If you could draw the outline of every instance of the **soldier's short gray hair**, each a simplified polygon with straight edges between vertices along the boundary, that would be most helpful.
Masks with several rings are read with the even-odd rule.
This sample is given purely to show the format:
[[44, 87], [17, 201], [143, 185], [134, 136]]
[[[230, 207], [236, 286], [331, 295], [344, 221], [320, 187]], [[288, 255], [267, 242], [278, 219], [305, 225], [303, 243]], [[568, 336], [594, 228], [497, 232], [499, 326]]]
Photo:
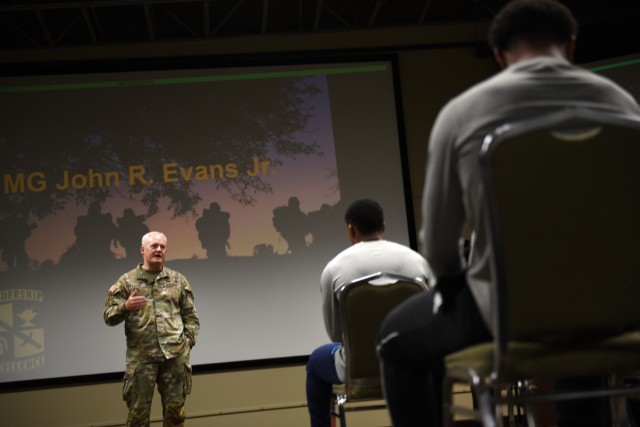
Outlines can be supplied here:
[[161, 232], [157, 231], [152, 231], [147, 233], [142, 237], [141, 241], [141, 245], [144, 246], [146, 241], [150, 241], [152, 237], [157, 235], [163, 237], [167, 242], [167, 238], [165, 234]]

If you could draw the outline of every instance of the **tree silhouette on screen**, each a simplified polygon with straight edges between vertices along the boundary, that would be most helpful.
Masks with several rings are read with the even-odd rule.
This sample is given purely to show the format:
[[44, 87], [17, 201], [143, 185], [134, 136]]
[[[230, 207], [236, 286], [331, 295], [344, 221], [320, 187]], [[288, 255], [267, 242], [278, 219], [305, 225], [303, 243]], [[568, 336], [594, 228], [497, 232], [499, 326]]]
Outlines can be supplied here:
[[[235, 164], [239, 173], [234, 177], [216, 177], [208, 182], [241, 204], [252, 204], [256, 193], [272, 192], [271, 184], [262, 176], [249, 176], [243, 172], [252, 168], [254, 156], [275, 166], [299, 156], [324, 154], [307, 126], [314, 112], [308, 101], [321, 92], [311, 78], [273, 78], [264, 79], [191, 84], [156, 85], [139, 82], [114, 88], [41, 91], [2, 94], [2, 109], [21, 119], [8, 121], [0, 130], [2, 149], [1, 165], [3, 176], [9, 174], [13, 179], [19, 174], [39, 173], [46, 177], [47, 188], [43, 190], [4, 193], [0, 205], [0, 217], [19, 212], [40, 219], [64, 208], [69, 201], [82, 204], [119, 197], [141, 200], [147, 208], [147, 217], [157, 212], [161, 198], [167, 198], [173, 218], [194, 212], [201, 198], [194, 185], [197, 181], [193, 173], [174, 176], [176, 182], [165, 182], [162, 165], [173, 164], [186, 168], [200, 166]], [[58, 189], [54, 185], [61, 181], [64, 173], [86, 173], [90, 169], [98, 173], [117, 172], [121, 185]], [[144, 183], [139, 180], [129, 184], [130, 166], [144, 168]]]

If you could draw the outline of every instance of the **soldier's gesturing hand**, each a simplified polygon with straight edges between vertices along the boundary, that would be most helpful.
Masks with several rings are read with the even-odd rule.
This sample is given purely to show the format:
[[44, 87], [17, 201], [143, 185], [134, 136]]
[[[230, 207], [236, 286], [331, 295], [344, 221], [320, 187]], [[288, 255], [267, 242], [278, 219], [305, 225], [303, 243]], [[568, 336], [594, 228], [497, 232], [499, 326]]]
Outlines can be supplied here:
[[124, 306], [125, 310], [130, 311], [134, 311], [142, 309], [146, 306], [147, 302], [147, 298], [144, 296], [137, 296], [137, 290], [134, 290], [129, 297], [125, 302]]

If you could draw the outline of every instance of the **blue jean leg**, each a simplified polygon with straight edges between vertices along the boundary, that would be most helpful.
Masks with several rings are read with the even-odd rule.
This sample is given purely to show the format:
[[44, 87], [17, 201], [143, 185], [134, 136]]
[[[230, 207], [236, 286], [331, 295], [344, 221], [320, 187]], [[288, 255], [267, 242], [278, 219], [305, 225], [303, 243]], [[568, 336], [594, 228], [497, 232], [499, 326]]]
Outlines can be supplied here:
[[333, 384], [340, 384], [341, 382], [335, 369], [334, 356], [335, 352], [341, 347], [341, 343], [330, 343], [319, 347], [311, 353], [307, 366], [306, 389], [308, 410], [312, 427], [329, 427], [331, 422], [330, 405]]

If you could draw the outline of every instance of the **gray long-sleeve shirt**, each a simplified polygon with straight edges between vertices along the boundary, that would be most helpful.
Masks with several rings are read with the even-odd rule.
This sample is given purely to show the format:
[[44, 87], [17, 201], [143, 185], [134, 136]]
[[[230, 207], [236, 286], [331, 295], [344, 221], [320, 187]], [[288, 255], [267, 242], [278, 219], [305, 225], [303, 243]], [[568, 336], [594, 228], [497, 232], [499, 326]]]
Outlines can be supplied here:
[[484, 137], [499, 125], [570, 107], [585, 107], [615, 112], [640, 114], [637, 103], [629, 94], [607, 79], [573, 65], [562, 59], [550, 57], [538, 57], [518, 62], [491, 78], [471, 88], [448, 103], [441, 111], [433, 127], [429, 142], [427, 169], [423, 195], [421, 239], [427, 261], [436, 278], [459, 272], [462, 268], [458, 242], [466, 225], [474, 223], [474, 240], [468, 274], [469, 285], [488, 328], [493, 331], [491, 317], [489, 255], [492, 249], [488, 243], [481, 216], [482, 193], [478, 157]]

